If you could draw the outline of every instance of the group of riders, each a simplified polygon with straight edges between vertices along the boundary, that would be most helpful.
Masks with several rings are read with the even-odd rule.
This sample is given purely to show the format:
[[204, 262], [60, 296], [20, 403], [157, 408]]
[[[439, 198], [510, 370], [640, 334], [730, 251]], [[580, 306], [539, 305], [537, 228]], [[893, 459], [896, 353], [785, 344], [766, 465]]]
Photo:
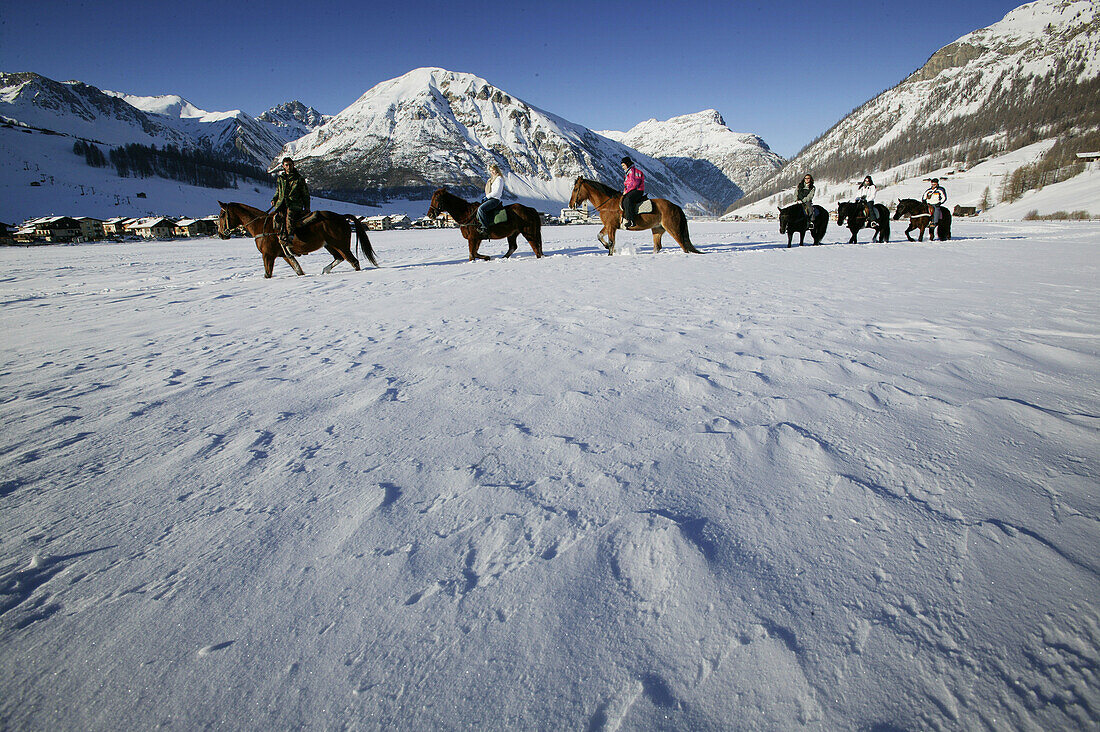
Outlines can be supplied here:
[[[880, 224], [875, 204], [875, 200], [878, 190], [869, 174], [858, 185], [856, 203], [863, 205], [867, 224], [873, 228], [879, 228]], [[930, 186], [921, 198], [928, 207], [932, 226], [938, 226], [943, 216], [943, 206], [947, 201], [947, 192], [939, 183], [938, 177], [929, 179]], [[798, 185], [796, 193], [797, 201], [802, 204], [808, 222], [813, 226], [813, 198], [815, 189], [813, 176], [807, 173]]]
[[[282, 169], [276, 177], [276, 188], [271, 203], [275, 218], [280, 243], [285, 251], [289, 251], [291, 240], [297, 228], [310, 210], [310, 197], [308, 185], [289, 156], [282, 159]], [[494, 163], [488, 167], [490, 175], [484, 189], [484, 195], [476, 213], [478, 233], [487, 237], [489, 228], [497, 212], [503, 209], [504, 180], [501, 168]], [[622, 205], [624, 226], [633, 226], [635, 211], [645, 197], [645, 176], [629, 157], [623, 157], [620, 164], [625, 174]]]
[[[277, 175], [275, 194], [271, 202], [276, 215], [280, 241], [284, 249], [288, 249], [296, 228], [310, 211], [310, 196], [308, 186], [290, 157], [282, 159], [282, 171]], [[630, 157], [623, 157], [620, 162], [624, 175], [622, 203], [623, 227], [633, 227], [637, 209], [645, 197], [645, 175]], [[486, 236], [495, 214], [503, 208], [504, 180], [500, 167], [492, 163], [489, 167], [490, 176], [485, 185], [483, 198], [476, 212], [477, 225], [480, 235]], [[873, 228], [880, 227], [875, 202], [878, 189], [869, 174], [858, 186], [856, 202], [863, 205], [868, 225]], [[931, 178], [929, 187], [922, 199], [928, 206], [932, 226], [938, 225], [943, 215], [943, 206], [947, 200], [947, 191], [939, 185], [939, 178]], [[797, 187], [797, 201], [802, 204], [808, 223], [813, 226], [813, 200], [815, 189], [813, 176], [807, 173]]]

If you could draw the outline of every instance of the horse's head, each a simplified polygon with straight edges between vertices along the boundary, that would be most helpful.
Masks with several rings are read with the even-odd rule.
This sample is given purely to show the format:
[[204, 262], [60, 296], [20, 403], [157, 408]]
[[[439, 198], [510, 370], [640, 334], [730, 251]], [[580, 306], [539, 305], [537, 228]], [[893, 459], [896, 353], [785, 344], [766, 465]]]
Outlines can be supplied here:
[[583, 178], [578, 177], [575, 181], [572, 191], [569, 206], [571, 208], [577, 208], [587, 197], [583, 188]]
[[442, 212], [442, 197], [446, 192], [446, 188], [438, 188], [433, 194], [427, 214], [428, 218], [436, 218]]
[[850, 213], [850, 204], [847, 202], [839, 202], [837, 210], [837, 225], [841, 226]]
[[917, 211], [911, 210], [910, 203], [913, 199], [903, 199], [898, 202], [896, 211], [892, 219], [894, 220], [898, 220], [906, 214], [917, 213]]
[[779, 222], [780, 226], [779, 233], [786, 233], [787, 229], [790, 224], [790, 214], [788, 210], [781, 207], [779, 207]]
[[218, 235], [221, 239], [226, 240], [230, 238], [230, 231], [240, 224], [230, 224], [231, 212], [226, 203], [218, 201], [221, 208], [218, 219], [217, 230]]

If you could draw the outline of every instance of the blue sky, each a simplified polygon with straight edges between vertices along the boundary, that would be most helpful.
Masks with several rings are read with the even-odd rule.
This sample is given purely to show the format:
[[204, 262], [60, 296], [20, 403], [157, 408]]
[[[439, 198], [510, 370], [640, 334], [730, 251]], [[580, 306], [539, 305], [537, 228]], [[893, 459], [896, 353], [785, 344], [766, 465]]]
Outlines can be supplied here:
[[919, 69], [935, 50], [968, 32], [995, 22], [1020, 3], [1015, 0], [923, 0], [919, 3], [866, 0], [803, 2], [573, 2], [367, 2], [335, 1], [242, 3], [210, 0], [75, 2], [35, 0], [6, 3], [0, 14], [0, 71], [33, 71], [58, 80], [77, 79], [99, 87], [143, 95], [177, 93], [205, 110], [241, 109], [255, 115], [285, 100], [297, 99], [334, 115], [374, 85], [423, 65], [476, 74], [529, 103], [593, 129], [627, 129], [640, 121], [717, 108], [734, 131], [759, 133], [778, 153], [789, 157], [855, 107]]

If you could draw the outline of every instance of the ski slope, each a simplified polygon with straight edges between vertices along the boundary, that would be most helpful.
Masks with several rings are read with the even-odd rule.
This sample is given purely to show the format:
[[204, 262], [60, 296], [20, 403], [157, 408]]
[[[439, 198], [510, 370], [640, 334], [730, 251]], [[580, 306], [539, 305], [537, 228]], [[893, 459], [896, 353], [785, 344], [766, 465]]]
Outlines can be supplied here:
[[[692, 239], [706, 254], [645, 253], [645, 235], [623, 234], [636, 256], [602, 257], [592, 226], [546, 228], [543, 261], [522, 245], [514, 259], [471, 264], [455, 230], [371, 233], [384, 268], [294, 278], [284, 263], [267, 282], [250, 239], [0, 249], [0, 293], [7, 335], [0, 353], [0, 726], [12, 729], [225, 728], [480, 729], [852, 729], [1093, 728], [1099, 723], [1100, 307], [1096, 223], [956, 222], [952, 241], [784, 248], [773, 223], [691, 223]], [[310, 256], [302, 266], [316, 274], [328, 257]], [[825, 242], [848, 239], [833, 226]]]

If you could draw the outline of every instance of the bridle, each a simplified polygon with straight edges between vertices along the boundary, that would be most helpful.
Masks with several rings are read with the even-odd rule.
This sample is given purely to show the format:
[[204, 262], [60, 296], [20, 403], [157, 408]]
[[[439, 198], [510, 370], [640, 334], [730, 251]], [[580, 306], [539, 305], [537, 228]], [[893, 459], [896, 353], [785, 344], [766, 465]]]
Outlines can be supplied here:
[[[225, 234], [224, 238], [228, 239], [231, 232], [240, 229], [247, 231], [247, 227], [256, 221], [263, 219], [270, 215], [275, 206], [272, 206], [266, 211], [252, 218], [247, 221], [243, 221], [236, 226], [231, 228], [229, 226], [229, 212], [228, 208], [223, 208], [222, 213], [225, 219]], [[278, 233], [262, 233], [254, 236], [256, 238], [278, 236]], [[221, 217], [219, 217], [219, 226], [221, 223]], [[221, 236], [221, 230], [218, 235]]]

